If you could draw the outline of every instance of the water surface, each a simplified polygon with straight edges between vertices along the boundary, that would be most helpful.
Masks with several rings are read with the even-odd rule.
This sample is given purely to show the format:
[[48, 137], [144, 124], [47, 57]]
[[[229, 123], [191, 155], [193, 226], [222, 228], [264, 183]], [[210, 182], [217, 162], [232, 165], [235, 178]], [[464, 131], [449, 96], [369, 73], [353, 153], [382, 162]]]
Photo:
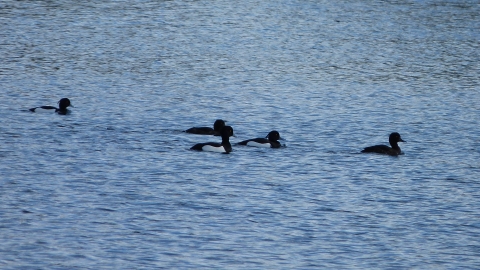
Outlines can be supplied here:
[[[480, 169], [480, 82], [479, 75], [480, 7], [476, 1], [244, 1], [175, 1], [5, 1], [0, 4], [0, 115], [0, 268], [5, 269], [310, 269], [480, 269], [480, 185], [478, 181]], [[181, 133], [192, 126], [211, 126], [217, 118], [226, 119], [237, 135], [231, 142], [267, 135], [273, 129], [279, 131], [287, 147], [279, 149], [259, 149], [236, 146], [230, 155], [189, 151], [191, 145], [220, 138]], [[405, 154], [395, 157], [358, 153], [366, 146], [388, 143], [388, 135], [397, 130], [407, 142], [400, 145]], [[27, 108], [55, 104], [61, 97], [69, 97], [75, 106], [67, 116], [32, 113]]]

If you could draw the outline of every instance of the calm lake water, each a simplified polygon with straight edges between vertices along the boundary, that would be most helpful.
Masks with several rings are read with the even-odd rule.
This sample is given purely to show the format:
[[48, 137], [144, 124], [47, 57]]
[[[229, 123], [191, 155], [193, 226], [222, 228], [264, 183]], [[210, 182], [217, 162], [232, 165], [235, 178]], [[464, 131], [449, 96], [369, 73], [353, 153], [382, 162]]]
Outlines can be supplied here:
[[[354, 0], [206, 1], [96, 1], [0, 1], [0, 175], [0, 269], [480, 269], [480, 4], [477, 0], [446, 0], [372, 1]], [[186, 134], [181, 131], [194, 126], [211, 126], [217, 118], [226, 119], [236, 132], [233, 143], [279, 131], [287, 147], [279, 149], [260, 149], [234, 145], [230, 155], [189, 151], [198, 142], [219, 141], [217, 137]], [[388, 135], [397, 130], [407, 142], [399, 144], [405, 154], [397, 157], [359, 153], [366, 146], [388, 143]], [[55, 104], [62, 97], [70, 98], [74, 106], [68, 116], [28, 112], [29, 107]]]

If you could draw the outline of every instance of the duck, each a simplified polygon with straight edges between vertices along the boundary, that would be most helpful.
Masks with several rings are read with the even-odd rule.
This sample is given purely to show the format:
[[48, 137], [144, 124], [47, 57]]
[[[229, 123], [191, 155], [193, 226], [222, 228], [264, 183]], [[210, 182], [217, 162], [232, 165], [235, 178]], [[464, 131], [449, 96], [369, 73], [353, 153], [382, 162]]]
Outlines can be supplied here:
[[277, 141], [283, 138], [281, 138], [279, 132], [275, 130], [274, 130], [270, 132], [269, 132], [267, 136], [264, 138], [256, 138], [242, 141], [237, 144], [242, 145], [257, 147], [272, 148], [279, 148], [282, 146], [280, 142]]
[[63, 98], [58, 101], [59, 108], [57, 108], [53, 106], [44, 106], [36, 107], [29, 109], [32, 112], [37, 112], [41, 110], [44, 111], [51, 110], [55, 110], [55, 113], [62, 115], [65, 115], [70, 111], [66, 108], [69, 107], [74, 107], [68, 98]]
[[403, 140], [398, 132], [394, 132], [390, 134], [389, 139], [390, 147], [386, 145], [377, 145], [364, 148], [361, 152], [364, 153], [376, 153], [389, 155], [394, 156], [402, 154], [400, 147], [398, 146], [398, 142], [407, 142]]
[[220, 135], [222, 139], [222, 143], [211, 142], [203, 143], [199, 143], [190, 148], [191, 150], [204, 151], [214, 152], [227, 153], [227, 154], [231, 152], [232, 151], [232, 147], [229, 141], [229, 137], [234, 136], [233, 128], [230, 126], [224, 126], [220, 131]]
[[184, 131], [184, 132], [193, 134], [204, 135], [208, 135], [221, 136], [221, 130], [225, 125], [225, 121], [221, 119], [217, 119], [214, 123], [213, 127], [215, 127], [213, 129], [209, 127], [193, 127]]

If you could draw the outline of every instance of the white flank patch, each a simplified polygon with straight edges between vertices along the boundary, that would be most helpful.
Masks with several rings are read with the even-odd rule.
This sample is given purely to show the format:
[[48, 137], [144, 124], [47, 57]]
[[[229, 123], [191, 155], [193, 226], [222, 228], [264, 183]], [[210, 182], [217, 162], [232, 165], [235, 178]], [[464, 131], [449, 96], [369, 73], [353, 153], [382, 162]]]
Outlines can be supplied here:
[[46, 113], [53, 114], [55, 113], [55, 109], [48, 109], [36, 108], [34, 112], [37, 113]]
[[225, 153], [226, 152], [223, 146], [217, 147], [209, 145], [206, 145], [202, 147], [203, 152], [204, 151], [217, 152]]
[[270, 148], [271, 146], [271, 144], [269, 143], [260, 143], [252, 141], [250, 141], [246, 144], [249, 146], [257, 147]]

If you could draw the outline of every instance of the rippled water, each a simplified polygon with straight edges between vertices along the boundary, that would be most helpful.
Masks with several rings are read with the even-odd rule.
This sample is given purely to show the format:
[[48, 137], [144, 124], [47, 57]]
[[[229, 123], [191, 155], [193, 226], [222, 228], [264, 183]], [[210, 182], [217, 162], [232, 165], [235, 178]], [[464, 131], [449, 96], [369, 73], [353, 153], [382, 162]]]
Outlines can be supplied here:
[[[299, 1], [56, 1], [4, 1], [0, 3], [0, 115], [0, 269], [115, 269], [174, 268], [215, 269], [480, 269], [480, 97], [480, 22], [478, 1]], [[194, 143], [219, 140], [218, 138], [181, 133], [191, 126], [211, 126], [216, 118], [226, 119], [237, 135], [232, 142], [266, 135], [272, 128], [279, 131], [287, 147], [280, 149], [260, 149], [236, 146], [230, 155], [188, 151]], [[388, 133], [398, 131], [407, 142], [400, 145], [405, 155], [396, 157], [358, 153], [364, 147], [388, 142]], [[68, 116], [28, 112], [28, 108], [55, 104], [61, 97], [69, 97], [75, 106]]]

